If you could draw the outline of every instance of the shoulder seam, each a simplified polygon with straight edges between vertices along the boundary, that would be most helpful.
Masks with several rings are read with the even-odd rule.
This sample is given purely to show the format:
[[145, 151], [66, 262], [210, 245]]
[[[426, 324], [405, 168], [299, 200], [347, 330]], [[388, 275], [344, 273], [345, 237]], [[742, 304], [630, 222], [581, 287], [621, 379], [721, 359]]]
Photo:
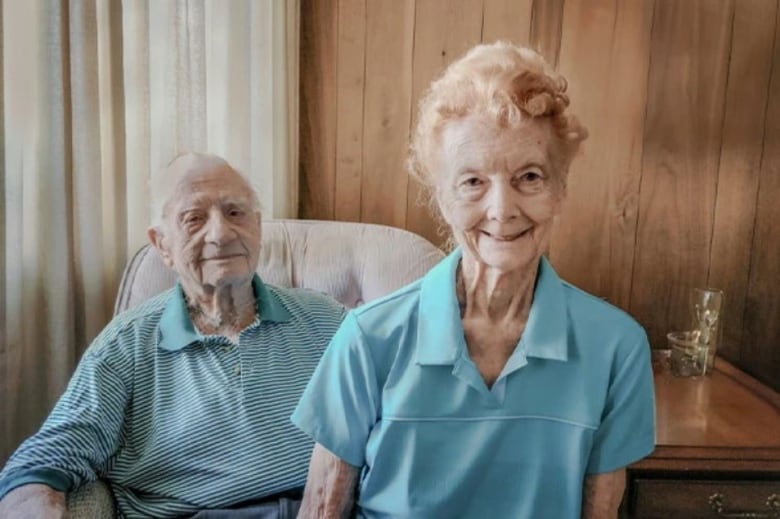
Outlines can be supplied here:
[[391, 293], [358, 307], [354, 308], [353, 312], [357, 316], [367, 312], [375, 308], [379, 308], [400, 298], [408, 296], [413, 293], [420, 291], [420, 279]]

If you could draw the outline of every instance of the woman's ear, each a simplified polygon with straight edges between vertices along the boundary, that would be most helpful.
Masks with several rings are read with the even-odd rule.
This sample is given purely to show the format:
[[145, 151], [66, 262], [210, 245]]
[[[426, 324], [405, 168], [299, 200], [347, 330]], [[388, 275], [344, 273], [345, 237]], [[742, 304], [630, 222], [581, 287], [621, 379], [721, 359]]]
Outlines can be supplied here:
[[169, 268], [173, 268], [173, 262], [165, 236], [160, 228], [155, 226], [147, 228], [147, 235], [150, 242], [155, 248], [163, 261]]

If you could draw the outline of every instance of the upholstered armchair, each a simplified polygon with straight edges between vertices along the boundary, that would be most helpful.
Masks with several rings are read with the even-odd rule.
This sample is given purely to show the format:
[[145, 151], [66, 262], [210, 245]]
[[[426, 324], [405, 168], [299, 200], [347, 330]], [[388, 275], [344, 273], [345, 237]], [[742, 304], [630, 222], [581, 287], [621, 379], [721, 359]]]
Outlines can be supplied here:
[[[419, 278], [443, 257], [443, 253], [426, 240], [410, 232], [380, 225], [325, 221], [273, 220], [264, 222], [262, 244], [258, 272], [264, 281], [274, 285], [314, 289], [328, 294], [349, 307], [354, 307], [387, 294]], [[172, 286], [175, 282], [175, 274], [165, 266], [153, 248], [147, 245], [137, 252], [125, 269], [115, 306], [115, 315], [128, 309]], [[114, 513], [113, 499], [106, 483], [98, 481], [68, 495], [69, 518], [74, 519], [112, 517]]]

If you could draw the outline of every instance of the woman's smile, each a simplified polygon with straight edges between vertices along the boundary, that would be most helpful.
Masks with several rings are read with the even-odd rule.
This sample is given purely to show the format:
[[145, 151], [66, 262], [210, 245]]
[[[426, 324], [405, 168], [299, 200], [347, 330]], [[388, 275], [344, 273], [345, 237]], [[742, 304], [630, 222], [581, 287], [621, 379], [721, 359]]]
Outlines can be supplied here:
[[481, 234], [486, 236], [497, 242], [510, 243], [516, 241], [521, 238], [527, 236], [532, 228], [528, 228], [520, 232], [512, 233], [493, 233], [484, 230], [480, 230]]

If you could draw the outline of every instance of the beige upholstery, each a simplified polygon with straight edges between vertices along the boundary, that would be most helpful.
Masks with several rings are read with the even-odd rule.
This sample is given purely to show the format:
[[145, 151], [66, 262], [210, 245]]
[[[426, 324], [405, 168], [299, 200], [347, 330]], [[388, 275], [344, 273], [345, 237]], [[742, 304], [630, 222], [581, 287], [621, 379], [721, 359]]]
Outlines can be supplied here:
[[[410, 232], [395, 228], [378, 225], [344, 222], [288, 220], [272, 220], [263, 223], [263, 237], [258, 272], [265, 282], [279, 286], [308, 288], [327, 293], [351, 308], [386, 294], [419, 278], [444, 256], [442, 252], [426, 240]], [[175, 274], [165, 267], [153, 248], [146, 246], [138, 252], [127, 267], [116, 303], [115, 314], [123, 311], [172, 286], [175, 281]]]
[[[390, 227], [369, 224], [322, 221], [277, 220], [264, 222], [262, 245], [258, 272], [266, 283], [290, 287], [310, 288], [327, 293], [350, 308], [387, 294], [421, 277], [443, 257], [443, 253], [429, 242], [413, 233]], [[146, 245], [135, 254], [125, 270], [115, 306], [115, 315], [173, 286], [176, 274], [164, 265], [154, 249]], [[113, 517], [113, 498], [104, 483], [96, 482], [68, 495], [69, 518], [73, 519]]]

